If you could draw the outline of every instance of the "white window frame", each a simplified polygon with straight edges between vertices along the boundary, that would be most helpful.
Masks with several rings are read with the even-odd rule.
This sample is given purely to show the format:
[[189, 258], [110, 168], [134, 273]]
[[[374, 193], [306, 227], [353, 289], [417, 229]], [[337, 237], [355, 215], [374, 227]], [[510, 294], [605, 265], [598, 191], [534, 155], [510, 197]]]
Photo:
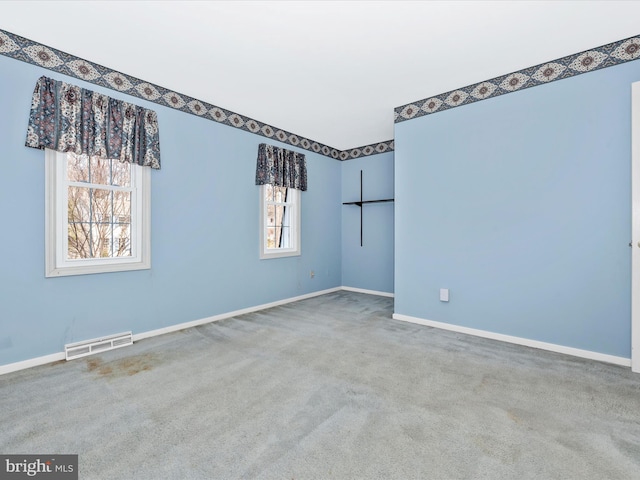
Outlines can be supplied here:
[[266, 191], [266, 185], [260, 185], [260, 259], [266, 259], [288, 257], [301, 255], [301, 244], [300, 239], [301, 221], [301, 199], [300, 190], [291, 188], [288, 188], [288, 195], [290, 195], [288, 202], [291, 235], [290, 238], [293, 245], [285, 248], [268, 248], [266, 231], [267, 227], [267, 208], [268, 202], [265, 201]]
[[150, 269], [150, 225], [151, 207], [150, 168], [132, 164], [131, 175], [132, 196], [131, 215], [131, 243], [132, 255], [127, 257], [94, 258], [88, 259], [68, 259], [68, 206], [67, 154], [48, 149], [45, 149], [45, 277], [53, 277]]

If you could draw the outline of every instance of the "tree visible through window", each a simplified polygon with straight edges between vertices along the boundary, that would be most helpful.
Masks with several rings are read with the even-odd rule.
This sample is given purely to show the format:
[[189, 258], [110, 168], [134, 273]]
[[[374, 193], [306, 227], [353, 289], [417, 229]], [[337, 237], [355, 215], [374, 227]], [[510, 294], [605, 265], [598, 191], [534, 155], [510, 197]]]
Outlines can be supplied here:
[[131, 257], [131, 205], [132, 201], [131, 164], [108, 159], [67, 154], [67, 170], [68, 190], [67, 200], [68, 220], [68, 259], [102, 258], [109, 257]]
[[267, 248], [271, 249], [278, 248], [286, 248], [291, 245], [290, 236], [291, 232], [290, 217], [291, 207], [288, 202], [289, 188], [265, 185], [265, 200], [267, 204], [267, 228]]

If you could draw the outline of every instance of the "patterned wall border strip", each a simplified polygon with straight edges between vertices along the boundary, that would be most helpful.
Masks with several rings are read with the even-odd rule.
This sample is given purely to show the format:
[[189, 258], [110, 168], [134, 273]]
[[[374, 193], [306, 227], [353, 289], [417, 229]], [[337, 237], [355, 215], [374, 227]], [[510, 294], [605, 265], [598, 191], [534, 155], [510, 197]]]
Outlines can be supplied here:
[[636, 36], [571, 55], [549, 62], [531, 67], [458, 89], [394, 108], [394, 122], [398, 123], [487, 99], [560, 80], [604, 68], [635, 60], [640, 58], [640, 36]]
[[226, 125], [339, 160], [344, 160], [382, 153], [393, 150], [393, 140], [386, 141], [366, 146], [343, 151], [225, 109], [108, 68], [0, 29], [0, 54], [104, 87]]
[[388, 152], [394, 150], [394, 140], [387, 140], [389, 141], [380, 142], [372, 144], [354, 148], [340, 152], [338, 159], [344, 161], [373, 155]]

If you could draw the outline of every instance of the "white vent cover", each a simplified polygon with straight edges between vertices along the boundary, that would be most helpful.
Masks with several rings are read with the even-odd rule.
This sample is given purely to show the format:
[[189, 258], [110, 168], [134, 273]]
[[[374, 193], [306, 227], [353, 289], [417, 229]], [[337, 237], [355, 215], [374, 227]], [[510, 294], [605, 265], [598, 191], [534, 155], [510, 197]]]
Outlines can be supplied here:
[[69, 360], [82, 357], [96, 353], [102, 352], [119, 348], [133, 344], [132, 335], [132, 331], [118, 334], [69, 344], [65, 345], [65, 354], [66, 360]]

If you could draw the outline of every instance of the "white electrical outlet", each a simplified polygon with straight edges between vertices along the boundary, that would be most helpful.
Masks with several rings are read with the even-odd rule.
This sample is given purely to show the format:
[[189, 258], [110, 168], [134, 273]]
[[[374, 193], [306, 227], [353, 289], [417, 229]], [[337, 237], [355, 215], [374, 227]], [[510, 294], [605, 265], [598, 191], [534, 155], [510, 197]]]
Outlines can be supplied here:
[[310, 278], [314, 278], [315, 277], [315, 273], [312, 269], [310, 272]]
[[449, 301], [449, 289], [443, 288], [441, 288], [440, 291], [440, 301], [447, 302]]

